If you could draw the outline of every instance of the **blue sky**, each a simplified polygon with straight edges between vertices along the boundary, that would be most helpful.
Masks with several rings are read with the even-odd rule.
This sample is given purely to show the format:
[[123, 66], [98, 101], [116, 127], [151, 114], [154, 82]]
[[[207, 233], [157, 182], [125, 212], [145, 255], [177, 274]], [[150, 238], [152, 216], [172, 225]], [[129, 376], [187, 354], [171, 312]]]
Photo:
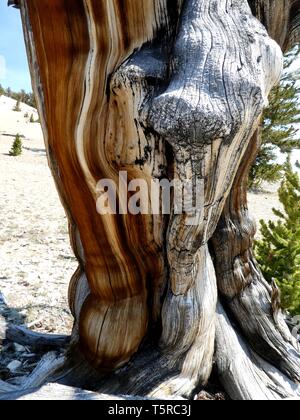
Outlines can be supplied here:
[[0, 0], [0, 83], [4, 88], [11, 87], [12, 90], [17, 91], [24, 89], [27, 91], [32, 91], [30, 78], [24, 42], [20, 15], [18, 10], [7, 6], [7, 0]]

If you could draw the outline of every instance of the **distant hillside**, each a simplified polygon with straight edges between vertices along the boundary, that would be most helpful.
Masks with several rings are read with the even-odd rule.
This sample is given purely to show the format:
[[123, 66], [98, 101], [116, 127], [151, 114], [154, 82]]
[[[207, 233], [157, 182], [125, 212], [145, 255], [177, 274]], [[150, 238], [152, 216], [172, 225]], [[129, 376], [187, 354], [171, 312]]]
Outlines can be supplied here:
[[34, 121], [38, 121], [39, 117], [36, 109], [30, 106], [23, 103], [20, 104], [21, 112], [14, 111], [17, 101], [13, 99], [3, 95], [0, 98], [0, 135], [5, 136], [14, 136], [18, 134], [30, 139], [41, 138], [41, 128], [39, 123], [31, 123], [30, 120], [32, 116]]
[[15, 92], [10, 88], [5, 89], [0, 83], [0, 96], [3, 95], [16, 100], [19, 100], [24, 103], [32, 107], [36, 108], [36, 102], [34, 94], [31, 92], [27, 92], [24, 90], [20, 90], [19, 92]]

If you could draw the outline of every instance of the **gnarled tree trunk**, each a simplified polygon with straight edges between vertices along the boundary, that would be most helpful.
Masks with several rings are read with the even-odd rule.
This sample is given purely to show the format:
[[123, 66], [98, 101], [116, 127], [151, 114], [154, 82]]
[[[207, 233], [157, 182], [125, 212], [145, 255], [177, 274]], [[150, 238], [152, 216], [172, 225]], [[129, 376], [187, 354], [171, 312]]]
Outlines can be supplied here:
[[[278, 399], [300, 395], [300, 354], [296, 342], [288, 331], [275, 298], [277, 292], [262, 277], [251, 250], [255, 229], [247, 210], [247, 175], [259, 148], [259, 121], [271, 88], [279, 81], [282, 67], [282, 53], [273, 38], [285, 49], [299, 39], [300, 5], [298, 1], [224, 0], [18, 0], [15, 4], [20, 7], [34, 88], [38, 101], [50, 166], [69, 219], [72, 244], [80, 265], [70, 284], [70, 306], [74, 316], [73, 347], [73, 374], [64, 375], [64, 381], [78, 379], [77, 387], [82, 385], [107, 393], [177, 397], [191, 397], [196, 386], [208, 383], [215, 360], [222, 384], [233, 399]], [[154, 180], [168, 179], [203, 186], [197, 193], [202, 205], [192, 215], [188, 210], [177, 214], [174, 201], [169, 215], [151, 214], [140, 203], [153, 203], [153, 197], [139, 191], [140, 214], [127, 214], [120, 186], [120, 173], [127, 173], [128, 182], [138, 179], [140, 185], [151, 186]], [[99, 198], [107, 197], [100, 180], [109, 179], [117, 184], [118, 212], [110, 196], [108, 214], [99, 214]]]

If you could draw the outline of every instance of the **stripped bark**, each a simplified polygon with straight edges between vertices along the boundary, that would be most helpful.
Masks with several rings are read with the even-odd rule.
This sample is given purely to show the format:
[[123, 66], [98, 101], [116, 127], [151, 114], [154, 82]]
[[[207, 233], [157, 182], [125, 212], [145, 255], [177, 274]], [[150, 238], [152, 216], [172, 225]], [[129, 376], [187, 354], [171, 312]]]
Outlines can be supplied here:
[[[300, 358], [298, 350], [272, 298], [272, 288], [265, 282], [256, 266], [251, 250], [254, 228], [249, 219], [246, 203], [246, 181], [250, 163], [258, 149], [256, 130], [270, 90], [279, 80], [282, 67], [282, 54], [273, 37], [285, 48], [299, 38], [298, 24], [299, 8], [298, 1], [278, 0], [280, 7], [275, 10], [271, 1], [249, 1], [253, 12], [266, 26], [270, 34], [253, 15], [246, 0], [108, 0], [42, 0], [19, 0], [32, 77], [42, 123], [50, 166], [70, 223], [70, 237], [80, 265], [70, 284], [70, 306], [75, 320], [72, 343], [98, 371], [100, 392], [138, 395], [190, 397], [197, 385], [206, 383], [211, 374], [216, 338], [217, 346], [216, 358], [224, 385], [234, 399], [275, 399], [297, 395], [297, 388], [291, 383], [300, 379]], [[205, 185], [200, 194], [202, 204], [194, 216], [187, 211], [176, 215], [174, 202], [170, 216], [143, 214], [136, 216], [122, 213], [99, 215], [96, 204], [99, 193], [98, 180], [108, 178], [118, 183], [119, 171], [127, 171], [129, 181], [138, 179], [150, 186], [152, 180], [167, 177], [196, 185], [199, 180]], [[220, 308], [216, 310], [218, 294], [224, 299], [224, 305], [234, 318], [245, 338], [243, 343]], [[82, 361], [70, 370], [87, 379], [92, 369]], [[104, 376], [104, 371], [117, 369], [111, 376]], [[196, 217], [197, 224], [187, 223]]]
[[278, 42], [278, 43], [285, 51], [291, 48], [294, 44], [299, 42], [300, 32], [300, 13], [299, 15], [300, 4], [299, 0], [249, 0], [250, 5], [255, 15], [264, 25], [267, 29], [270, 36]]
[[284, 372], [292, 379], [299, 382], [300, 378], [300, 368], [299, 345], [296, 339], [291, 335], [281, 312], [280, 303], [276, 300], [271, 286], [265, 281], [259, 268], [254, 258], [252, 249], [254, 238], [256, 232], [255, 223], [250, 217], [247, 206], [247, 183], [249, 171], [259, 149], [259, 137], [257, 132], [252, 139], [244, 160], [241, 166], [212, 240], [214, 250], [218, 283], [218, 288], [226, 303], [252, 347], [257, 353]]
[[0, 397], [1, 399], [1, 394], [3, 394], [7, 395], [8, 393], [15, 392], [17, 389], [17, 387], [8, 383], [4, 382], [5, 381], [0, 380]]
[[300, 399], [300, 389], [299, 385], [292, 381], [279, 370], [272, 365], [268, 363], [249, 348], [248, 343], [235, 331], [222, 306], [218, 304], [218, 313], [216, 351], [217, 366], [220, 379], [229, 396], [236, 400], [279, 400], [292, 398], [296, 396]]
[[29, 376], [22, 380], [19, 386], [14, 385], [1, 381], [0, 382], [0, 401], [1, 399], [5, 400], [10, 399], [11, 394], [15, 395], [17, 393], [26, 393], [27, 390], [36, 389], [42, 386], [58, 371], [65, 365], [65, 358], [62, 356], [58, 356], [58, 353], [52, 352], [44, 355], [40, 362], [34, 370]]
[[[11, 325], [7, 327], [3, 339], [11, 342], [30, 347], [37, 350], [44, 351], [62, 348], [65, 348], [70, 342], [70, 337], [62, 335], [46, 334], [34, 332], [22, 327], [21, 327]], [[0, 335], [0, 341], [2, 338]]]

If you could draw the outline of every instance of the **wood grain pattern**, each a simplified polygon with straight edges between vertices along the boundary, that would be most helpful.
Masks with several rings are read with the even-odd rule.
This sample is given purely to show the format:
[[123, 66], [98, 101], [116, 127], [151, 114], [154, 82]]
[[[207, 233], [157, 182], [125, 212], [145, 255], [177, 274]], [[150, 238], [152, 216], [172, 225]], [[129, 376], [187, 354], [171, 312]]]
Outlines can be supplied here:
[[300, 30], [300, 16], [299, 12], [300, 8], [300, 4], [299, 0], [249, 0], [250, 5], [254, 13], [267, 29], [271, 37], [276, 40], [283, 50], [289, 50], [295, 43], [299, 42]]
[[212, 239], [216, 264], [216, 271], [220, 295], [225, 299], [225, 305], [235, 317], [252, 348], [262, 357], [278, 368], [293, 380], [299, 381], [300, 366], [299, 347], [296, 341], [290, 333], [279, 307], [275, 313], [272, 298], [273, 294], [272, 287], [264, 279], [253, 254], [252, 248], [256, 229], [255, 224], [249, 213], [247, 205], [247, 186], [248, 174], [255, 158], [260, 145], [260, 139], [259, 132], [256, 132], [251, 141], [246, 154], [246, 158], [241, 165], [217, 228]]
[[[118, 358], [124, 363], [137, 348], [146, 332], [148, 320], [147, 290], [149, 279], [153, 278], [159, 280], [164, 275], [163, 262], [160, 250], [162, 239], [161, 231], [155, 233], [157, 221], [149, 217], [142, 217], [134, 223], [122, 216], [99, 216], [96, 210], [96, 185], [101, 178], [109, 178], [117, 181], [118, 173], [114, 156], [115, 136], [120, 136], [120, 147], [126, 148], [127, 144], [121, 144], [121, 128], [132, 130], [125, 118], [127, 110], [120, 108], [116, 114], [109, 112], [112, 107], [116, 107], [116, 99], [110, 101], [107, 92], [108, 79], [115, 69], [137, 48], [152, 38], [157, 26], [168, 23], [162, 19], [161, 11], [166, 7], [164, 2], [143, 1], [142, 6], [139, 2], [125, 1], [95, 1], [63, 2], [56, 0], [47, 2], [31, 1], [24, 3], [25, 19], [29, 19], [34, 38], [35, 58], [40, 70], [39, 78], [42, 86], [42, 112], [45, 117], [44, 128], [51, 162], [63, 201], [70, 215], [73, 245], [87, 276], [91, 293], [81, 312], [75, 309], [73, 313], [80, 312], [80, 323], [83, 337], [82, 346], [91, 359], [103, 366], [118, 365]], [[124, 339], [123, 331], [128, 339], [123, 354], [118, 354], [118, 343], [115, 347], [117, 354], [110, 354], [110, 348], [113, 352], [112, 338], [108, 340], [100, 332], [111, 328], [116, 314], [120, 316], [118, 329], [114, 335], [116, 341]], [[152, 167], [151, 162], [144, 171], [125, 155], [121, 156], [123, 169], [130, 169], [132, 177], [144, 178], [151, 175]], [[137, 149], [138, 135], [135, 127], [132, 141]], [[71, 290], [70, 297], [74, 296], [75, 290]], [[108, 159], [107, 155], [114, 155], [113, 159]], [[77, 285], [77, 278], [72, 284]]]
[[207, 247], [220, 216], [237, 170], [267, 98], [269, 90], [278, 79], [281, 71], [281, 53], [277, 45], [266, 37], [266, 32], [250, 13], [246, 2], [229, 2], [192, 0], [185, 3], [174, 48], [173, 59], [175, 66], [167, 90], [153, 100], [149, 116], [150, 126], [171, 144], [174, 152], [175, 176], [184, 181], [191, 178], [194, 186], [199, 179], [204, 181], [204, 193], [202, 200], [204, 211], [203, 221], [194, 226], [186, 226], [187, 214], [171, 216], [167, 240], [168, 260], [170, 268], [170, 288], [163, 307], [162, 318], [163, 325], [162, 344], [173, 349], [173, 360], [183, 353], [182, 349], [188, 349], [178, 381], [171, 380], [174, 394], [179, 386], [183, 390], [183, 378], [187, 378], [187, 388], [191, 388], [191, 379], [205, 383], [210, 376], [214, 351], [215, 323], [217, 292], [215, 273]]
[[47, 350], [63, 348], [67, 347], [70, 342], [70, 337], [65, 335], [60, 335], [40, 333], [35, 332], [19, 326], [9, 325], [7, 327], [4, 335], [0, 334], [0, 341], [5, 340], [12, 343], [17, 343], [23, 346], [27, 346], [33, 349], [41, 351], [47, 351]]
[[[292, 395], [291, 383], [300, 379], [299, 352], [280, 316], [272, 316], [272, 290], [258, 271], [251, 250], [254, 231], [246, 207], [246, 183], [249, 167], [259, 148], [257, 129], [270, 90], [279, 80], [282, 68], [282, 54], [278, 44], [284, 49], [300, 39], [299, 27], [300, 5], [295, 0], [173, 0], [19, 0], [34, 88], [37, 95], [49, 161], [70, 225], [70, 238], [80, 266], [71, 280], [69, 298], [75, 321], [72, 341], [94, 367], [103, 372], [123, 367], [121, 371], [105, 379], [100, 391], [109, 393], [160, 396], [190, 396], [196, 387], [207, 382], [210, 376], [217, 342], [217, 361], [225, 387], [233, 398], [279, 398]], [[173, 204], [171, 216], [143, 214], [100, 215], [97, 211], [98, 181], [107, 177], [118, 185], [120, 171], [127, 171], [129, 180], [140, 179], [148, 185], [154, 180], [174, 179], [194, 185], [200, 180], [203, 186], [197, 224], [187, 224], [191, 216], [187, 211], [177, 215]], [[223, 296], [225, 309], [235, 318], [239, 331], [234, 331], [217, 307], [218, 296]], [[271, 365], [282, 374], [281, 384], [270, 391], [277, 379], [270, 374]], [[246, 380], [261, 385], [261, 393], [245, 389]], [[249, 348], [237, 344], [241, 332], [246, 337]], [[234, 354], [240, 355], [241, 363], [230, 363]]]
[[220, 379], [231, 398], [235, 400], [279, 400], [291, 398], [300, 398], [300, 389], [299, 384], [294, 382], [285, 375], [277, 368], [267, 362], [251, 349], [241, 334], [234, 329], [222, 305], [218, 303], [216, 353], [217, 367]]

